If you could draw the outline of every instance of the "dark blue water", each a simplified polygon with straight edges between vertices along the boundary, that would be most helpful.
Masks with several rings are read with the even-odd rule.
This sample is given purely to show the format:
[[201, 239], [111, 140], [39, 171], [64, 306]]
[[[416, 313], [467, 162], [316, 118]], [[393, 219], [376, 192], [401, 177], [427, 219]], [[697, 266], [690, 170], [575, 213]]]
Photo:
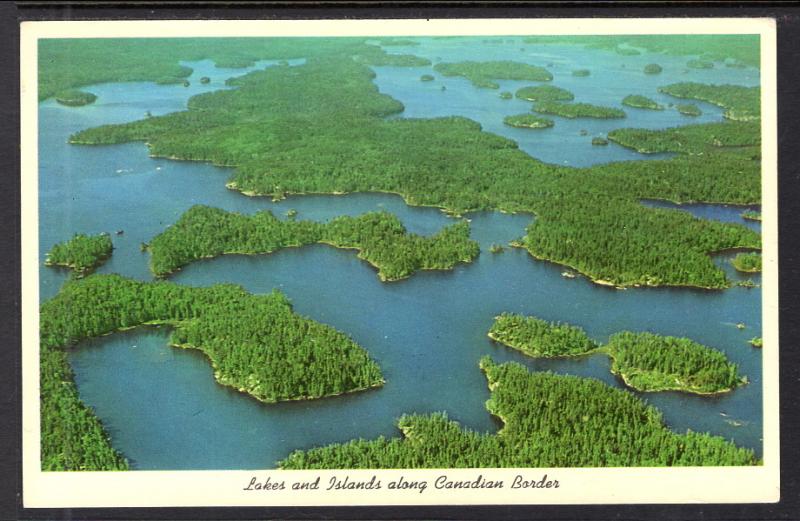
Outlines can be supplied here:
[[[672, 429], [710, 431], [757, 450], [761, 450], [761, 352], [746, 344], [751, 337], [761, 335], [760, 289], [733, 288], [723, 292], [665, 289], [615, 290], [595, 285], [583, 278], [563, 279], [560, 266], [534, 260], [520, 249], [490, 254], [487, 247], [522, 236], [530, 216], [495, 213], [471, 213], [472, 234], [483, 246], [479, 259], [448, 272], [423, 272], [401, 282], [381, 283], [372, 267], [356, 258], [353, 252], [317, 245], [260, 256], [230, 256], [194, 263], [173, 277], [176, 282], [195, 286], [233, 281], [256, 293], [279, 288], [289, 296], [298, 312], [347, 332], [380, 363], [387, 381], [383, 389], [315, 401], [266, 405], [215, 383], [208, 363], [201, 353], [167, 347], [168, 329], [143, 328], [83, 343], [71, 355], [80, 394], [110, 429], [114, 443], [141, 469], [224, 469], [269, 467], [292, 450], [356, 438], [398, 435], [393, 423], [400, 414], [444, 411], [469, 428], [491, 433], [499, 427], [483, 406], [489, 394], [477, 361], [487, 353], [499, 361], [516, 360], [531, 368], [594, 377], [620, 387], [603, 355], [576, 360], [533, 360], [493, 343], [485, 336], [494, 316], [505, 310], [575, 323], [601, 342], [620, 329], [684, 336], [725, 351], [752, 383], [727, 395], [712, 398], [670, 393], [647, 394], [646, 399], [661, 409]], [[206, 164], [151, 159], [144, 144], [95, 147], [66, 145], [67, 135], [82, 128], [181, 109], [191, 94], [221, 86], [226, 77], [240, 73], [199, 62], [189, 88], [138, 83], [94, 86], [88, 89], [100, 96], [95, 105], [67, 109], [47, 100], [40, 105], [40, 253], [77, 232], [125, 231], [114, 237], [115, 255], [101, 270], [149, 280], [148, 257], [138, 249], [193, 204], [201, 203], [246, 213], [269, 208], [279, 215], [296, 208], [299, 218], [323, 220], [345, 213], [353, 215], [380, 208], [396, 213], [411, 231], [428, 234], [453, 221], [437, 209], [409, 207], [396, 195], [301, 196], [274, 203], [265, 198], [249, 198], [223, 188], [229, 171]], [[66, 277], [63, 271], [41, 268], [41, 297], [52, 296]], [[440, 44], [435, 54], [456, 61], [464, 50]], [[418, 70], [392, 70], [420, 90]], [[436, 106], [444, 114], [461, 113], [446, 97]], [[595, 90], [604, 90], [596, 62], [589, 85]], [[407, 97], [391, 92], [414, 110], [409, 100], [424, 97], [412, 89]], [[474, 95], [494, 100], [498, 92], [486, 90]], [[574, 157], [573, 149], [562, 146], [560, 158]], [[377, 82], [387, 92], [384, 70], [380, 70]], [[466, 82], [445, 92], [474, 89]], [[203, 87], [196, 79], [210, 75], [212, 83]], [[716, 260], [729, 270], [723, 257]]]

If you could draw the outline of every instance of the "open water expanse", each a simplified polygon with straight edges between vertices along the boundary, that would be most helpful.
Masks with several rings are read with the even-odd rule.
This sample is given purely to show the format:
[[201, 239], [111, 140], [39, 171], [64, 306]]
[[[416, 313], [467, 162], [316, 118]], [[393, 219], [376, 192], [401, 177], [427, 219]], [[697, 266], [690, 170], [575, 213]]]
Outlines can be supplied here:
[[[82, 343], [70, 353], [81, 398], [94, 409], [111, 433], [114, 446], [122, 451], [137, 469], [238, 469], [271, 467], [291, 451], [355, 438], [400, 435], [393, 423], [400, 414], [444, 411], [470, 429], [492, 433], [501, 426], [483, 407], [490, 394], [477, 362], [486, 353], [498, 361], [515, 360], [532, 369], [594, 377], [621, 388], [604, 355], [568, 360], [535, 360], [493, 343], [485, 336], [496, 314], [509, 311], [577, 324], [600, 342], [622, 329], [688, 337], [724, 351], [750, 380], [748, 385], [716, 398], [674, 393], [652, 393], [641, 396], [661, 410], [671, 429], [709, 431], [761, 452], [762, 414], [761, 352], [746, 342], [761, 333], [761, 288], [714, 291], [683, 289], [631, 289], [622, 291], [594, 285], [585, 278], [562, 278], [563, 267], [535, 260], [519, 248], [492, 255], [487, 248], [522, 236], [531, 216], [494, 213], [469, 214], [473, 236], [483, 248], [477, 261], [443, 272], [421, 272], [402, 282], [380, 283], [374, 269], [349, 251], [318, 245], [258, 256], [227, 256], [191, 264], [171, 278], [178, 283], [199, 286], [232, 281], [253, 292], [284, 291], [299, 313], [347, 332], [379, 362], [387, 382], [381, 389], [321, 400], [267, 405], [216, 383], [204, 354], [167, 346], [168, 328], [142, 328]], [[149, 158], [144, 143], [93, 147], [67, 145], [68, 136], [79, 129], [181, 110], [191, 95], [224, 87], [224, 80], [248, 70], [220, 69], [208, 61], [188, 63], [194, 70], [189, 87], [143, 83], [105, 84], [85, 88], [99, 96], [95, 104], [72, 109], [48, 100], [40, 103], [39, 154], [40, 256], [75, 233], [113, 233], [114, 256], [98, 271], [149, 280], [148, 255], [138, 249], [196, 203], [247, 213], [269, 208], [282, 217], [289, 208], [298, 210], [298, 218], [319, 220], [383, 209], [397, 214], [411, 232], [431, 234], [453, 221], [435, 208], [408, 207], [399, 196], [373, 194], [293, 197], [275, 204], [266, 198], [250, 198], [224, 188], [229, 170], [206, 164]], [[519, 130], [502, 125], [503, 116], [529, 111], [531, 102], [499, 99], [497, 90], [475, 88], [464, 78], [437, 78], [432, 82], [420, 82], [418, 77], [432, 69], [376, 67], [378, 88], [406, 104], [402, 117], [465, 116], [480, 122], [486, 130], [517, 140], [524, 150], [543, 161], [581, 166], [610, 161], [650, 158], [615, 145], [591, 147], [590, 138], [624, 126], [656, 128], [723, 119], [719, 108], [699, 102], [704, 116], [689, 119], [672, 110], [651, 111], [628, 108], [627, 120], [555, 119], [557, 125], [547, 130]], [[626, 94], [645, 94], [665, 104], [678, 101], [656, 93], [656, 87], [676, 81], [758, 84], [757, 69], [687, 69], [687, 58], [658, 55], [625, 56], [573, 46], [537, 46], [514, 41], [488, 45], [479, 40], [425, 40], [416, 48], [389, 47], [390, 52], [411, 52], [438, 61], [510, 59], [542, 65], [552, 62], [553, 84], [574, 91], [578, 101], [617, 106]], [[703, 217], [741, 223], [741, 208], [695, 204], [682, 209]], [[67, 276], [64, 270], [41, 267], [40, 298], [53, 297]], [[640, 73], [644, 63], [661, 63], [665, 72], [654, 77]], [[724, 254], [716, 259], [737, 280], [747, 276], [760, 284], [760, 277], [733, 273]], [[574, 68], [590, 68], [589, 78], [571, 77]], [[503, 90], [515, 90], [526, 82], [501, 82]], [[199, 84], [200, 76], [210, 76], [210, 84]], [[267, 67], [273, 62], [261, 62], [251, 69]]]

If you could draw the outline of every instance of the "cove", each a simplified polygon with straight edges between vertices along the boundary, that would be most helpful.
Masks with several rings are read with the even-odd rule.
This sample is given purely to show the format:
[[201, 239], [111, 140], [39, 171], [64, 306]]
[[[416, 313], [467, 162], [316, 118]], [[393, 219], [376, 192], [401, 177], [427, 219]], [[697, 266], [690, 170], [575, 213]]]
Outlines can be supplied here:
[[[279, 288], [292, 300], [296, 311], [348, 333], [378, 361], [388, 382], [383, 389], [317, 401], [265, 405], [215, 383], [203, 355], [166, 346], [168, 330], [143, 328], [83, 343], [70, 353], [82, 399], [95, 410], [109, 430], [114, 444], [140, 469], [248, 469], [270, 467], [293, 450], [358, 438], [398, 435], [393, 423], [400, 414], [444, 411], [467, 427], [489, 433], [501, 426], [483, 407], [489, 394], [477, 360], [489, 353], [497, 362], [518, 361], [530, 368], [591, 377], [621, 387], [603, 356], [574, 360], [533, 360], [490, 341], [485, 337], [495, 315], [507, 311], [578, 324], [594, 339], [605, 342], [610, 334], [624, 329], [687, 337], [724, 351], [751, 383], [727, 395], [709, 398], [670, 393], [642, 395], [662, 411], [671, 429], [709, 431], [761, 452], [761, 351], [750, 347], [746, 341], [761, 334], [760, 289], [733, 288], [722, 292], [651, 288], [620, 291], [595, 285], [584, 278], [564, 279], [561, 266], [535, 260], [519, 248], [492, 255], [487, 248], [522, 236], [531, 216], [488, 212], [467, 214], [482, 251], [476, 262], [445, 272], [424, 272], [397, 283], [380, 283], [371, 267], [349, 252], [318, 245], [259, 256], [229, 256], [193, 263], [170, 279], [196, 287], [230, 281], [257, 293]], [[391, 211], [414, 233], [430, 234], [453, 221], [435, 208], [408, 207], [398, 196], [377, 194], [291, 197], [278, 203], [244, 196], [223, 187], [229, 171], [206, 164], [150, 159], [143, 144], [97, 147], [67, 146], [66, 136], [82, 128], [181, 109], [190, 94], [220, 87], [225, 77], [246, 72], [218, 69], [208, 62], [194, 62], [190, 87], [135, 83], [87, 87], [99, 97], [94, 105], [76, 108], [59, 107], [51, 99], [40, 104], [40, 251], [74, 234], [121, 230], [112, 259], [99, 270], [148, 280], [147, 255], [139, 251], [139, 243], [148, 241], [195, 203], [247, 213], [270, 208], [277, 216], [296, 208], [299, 218], [323, 220], [342, 214], [356, 215], [375, 208]], [[493, 133], [489, 123], [523, 109], [499, 109], [489, 103], [530, 103], [499, 100], [497, 90], [477, 90], [463, 78], [449, 78], [444, 97], [416, 106], [442, 91], [426, 92], [416, 68], [378, 68], [377, 86], [407, 105], [402, 117], [430, 117], [433, 104], [442, 115], [463, 114], [476, 106], [487, 115], [474, 117]], [[554, 83], [574, 91], [578, 100], [610, 105], [596, 82], [600, 72], [594, 70], [591, 82], [557, 73]], [[594, 55], [579, 47], [546, 46], [540, 50], [561, 57], [557, 65], [567, 72]], [[617, 147], [587, 147], [586, 161], [651, 158]], [[467, 46], [444, 41], [414, 51], [456, 61], [471, 51]], [[66, 275], [61, 271], [41, 268], [41, 298], [57, 293]], [[580, 155], [567, 146], [541, 145], [550, 157], [531, 147], [530, 154], [559, 163]], [[560, 119], [552, 130], [561, 142], [578, 132]], [[653, 126], [675, 125], [668, 111], [652, 112]], [[649, 85], [635, 85], [633, 75], [624, 94], [649, 92]], [[195, 81], [203, 75], [213, 79], [207, 86]], [[479, 55], [486, 52], [477, 42], [472, 50]], [[605, 156], [616, 149], [625, 157]], [[643, 63], [656, 59], [643, 54]]]

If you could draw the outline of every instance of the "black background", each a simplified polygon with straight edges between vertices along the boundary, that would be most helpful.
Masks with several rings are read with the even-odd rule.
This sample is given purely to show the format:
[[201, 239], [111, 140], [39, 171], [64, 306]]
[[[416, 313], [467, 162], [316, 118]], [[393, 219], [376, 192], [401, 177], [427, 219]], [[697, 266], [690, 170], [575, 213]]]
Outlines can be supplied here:
[[[800, 491], [798, 487], [799, 443], [794, 433], [800, 429], [798, 399], [800, 376], [800, 308], [798, 300], [800, 269], [798, 258], [800, 199], [798, 153], [800, 146], [798, 95], [800, 63], [800, 8], [790, 3], [749, 3], [721, 2], [709, 3], [539, 2], [535, 3], [405, 2], [268, 2], [253, 3], [219, 2], [87, 2], [81, 3], [23, 2], [0, 4], [0, 137], [0, 285], [0, 477], [0, 519], [73, 519], [77, 520], [168, 519], [475, 519], [559, 520], [568, 519], [648, 520], [800, 520]], [[202, 508], [22, 509], [21, 466], [20, 217], [19, 22], [27, 20], [198, 19], [292, 19], [397, 18], [531, 18], [586, 17], [771, 17], [777, 21], [779, 186], [780, 365], [781, 424], [781, 502], [773, 504], [521, 506], [352, 507], [244, 508]]]

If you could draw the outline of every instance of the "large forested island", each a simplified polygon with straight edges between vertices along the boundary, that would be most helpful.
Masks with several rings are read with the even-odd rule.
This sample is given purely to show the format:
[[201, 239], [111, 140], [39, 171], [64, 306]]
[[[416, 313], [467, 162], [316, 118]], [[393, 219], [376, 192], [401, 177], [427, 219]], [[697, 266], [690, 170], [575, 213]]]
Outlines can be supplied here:
[[[110, 125], [84, 130], [71, 137], [72, 143], [107, 144], [146, 140], [153, 156], [208, 161], [236, 167], [229, 185], [245, 193], [282, 197], [287, 194], [376, 191], [400, 193], [409, 204], [439, 206], [458, 214], [470, 210], [527, 211], [538, 215], [522, 242], [535, 257], [568, 265], [596, 280], [615, 285], [664, 285], [724, 288], [730, 285], [723, 271], [707, 255], [727, 248], [760, 248], [759, 234], [741, 226], [697, 219], [680, 212], [647, 208], [638, 203], [642, 198], [751, 204], [760, 200], [759, 161], [750, 151], [758, 145], [758, 135], [748, 133], [734, 144], [701, 141], [698, 145], [720, 152], [700, 157], [684, 155], [668, 160], [608, 164], [582, 169], [554, 166], [537, 161], [517, 148], [513, 141], [481, 131], [480, 125], [463, 118], [415, 119], [383, 119], [402, 110], [401, 103], [375, 90], [369, 68], [346, 57], [312, 57], [302, 66], [276, 66], [229, 81], [237, 89], [198, 95], [189, 101], [189, 110], [120, 125]], [[690, 135], [689, 139], [706, 139], [701, 135]]]
[[67, 267], [73, 270], [79, 275], [87, 274], [102, 264], [111, 255], [113, 248], [112, 240], [109, 235], [104, 233], [96, 235], [76, 234], [69, 240], [61, 243], [55, 244], [47, 254], [45, 264], [51, 266], [60, 266]]
[[213, 257], [227, 253], [254, 254], [270, 253], [279, 249], [317, 243], [327, 244], [340, 248], [350, 248], [359, 250], [358, 256], [376, 267], [382, 281], [391, 281], [406, 278], [418, 270], [450, 269], [459, 262], [469, 262], [479, 254], [479, 245], [469, 238], [469, 224], [465, 221], [448, 226], [434, 236], [426, 237], [408, 233], [396, 216], [385, 212], [368, 213], [358, 217], [342, 216], [324, 224], [311, 221], [278, 220], [269, 210], [248, 216], [199, 205], [191, 208], [174, 224], [153, 239], [147, 248], [152, 252], [151, 269], [155, 275], [164, 276], [197, 259]]
[[552, 80], [552, 74], [545, 68], [524, 63], [511, 61], [495, 61], [483, 62], [466, 61], [454, 63], [439, 63], [434, 66], [435, 70], [445, 76], [462, 76], [471, 81], [475, 86], [495, 89], [499, 88], [499, 84], [494, 81], [500, 79], [515, 80], [548, 81]]
[[383, 379], [379, 368], [366, 351], [341, 332], [294, 313], [288, 300], [280, 292], [255, 296], [234, 285], [218, 285], [206, 288], [196, 288], [164, 282], [140, 282], [114, 275], [95, 275], [68, 283], [56, 297], [42, 304], [40, 325], [42, 398], [41, 403], [43, 468], [50, 470], [103, 470], [124, 467], [123, 460], [109, 448], [107, 437], [99, 424], [78, 399], [64, 350], [81, 340], [143, 325], [168, 325], [175, 328], [169, 342], [176, 347], [199, 349], [210, 359], [217, 382], [237, 389], [265, 402], [316, 398], [361, 390], [382, 385]]
[[692, 99], [709, 102], [725, 109], [725, 117], [732, 120], [741, 121], [751, 121], [760, 119], [760, 105], [761, 91], [759, 87], [747, 87], [736, 85], [708, 85], [697, 83], [686, 82], [663, 86], [659, 91], [678, 98]]
[[554, 126], [553, 120], [547, 118], [539, 117], [529, 114], [517, 114], [519, 115], [506, 116], [503, 120], [504, 124], [515, 127], [535, 129], [548, 128]]
[[375, 440], [358, 440], [293, 453], [278, 464], [283, 469], [341, 468], [598, 467], [729, 465], [752, 465], [758, 462], [751, 451], [737, 447], [721, 438], [693, 432], [676, 434], [665, 427], [660, 413], [631, 394], [608, 386], [596, 380], [541, 372], [531, 373], [517, 363], [496, 364], [486, 356], [480, 363], [492, 392], [486, 406], [488, 411], [503, 421], [504, 427], [495, 434], [482, 434], [464, 429], [442, 414], [404, 416], [397, 422], [404, 438], [379, 438]]
[[608, 343], [602, 346], [589, 338], [581, 328], [565, 323], [553, 323], [534, 317], [504, 313], [496, 317], [488, 337], [533, 357], [549, 357], [580, 356], [595, 353], [605, 353], [613, 360], [611, 371], [621, 376], [627, 385], [639, 391], [665, 391], [670, 390], [704, 394], [727, 392], [747, 381], [738, 375], [738, 367], [728, 361], [724, 353], [684, 338], [679, 338], [642, 333], [621, 332], [612, 336]]
[[546, 100], [536, 103], [533, 107], [533, 111], [545, 114], [550, 114], [568, 118], [596, 118], [605, 119], [624, 118], [626, 115], [624, 111], [620, 109], [595, 105], [587, 103], [566, 103], [554, 100]]
[[575, 98], [573, 93], [565, 89], [551, 85], [536, 85], [534, 86], [528, 86], [517, 90], [515, 94], [517, 98], [532, 101], [571, 101]]

